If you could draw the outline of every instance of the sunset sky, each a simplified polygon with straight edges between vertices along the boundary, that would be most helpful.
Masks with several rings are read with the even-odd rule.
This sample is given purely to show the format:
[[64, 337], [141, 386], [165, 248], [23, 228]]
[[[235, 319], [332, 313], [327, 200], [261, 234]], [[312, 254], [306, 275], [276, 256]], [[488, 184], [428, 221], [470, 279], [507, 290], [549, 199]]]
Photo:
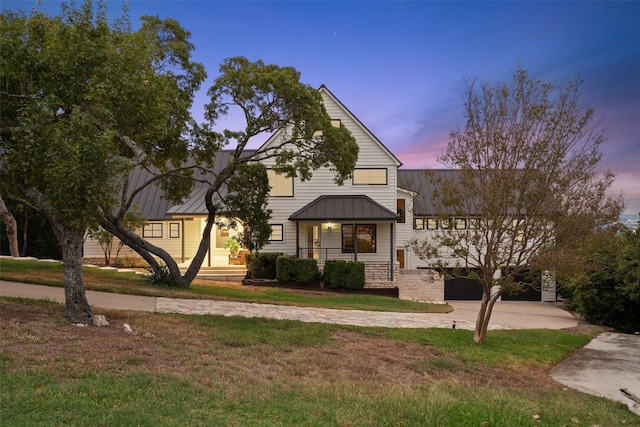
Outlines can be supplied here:
[[[593, 107], [608, 136], [603, 148], [605, 155], [601, 165], [617, 174], [613, 195], [623, 191], [627, 204], [626, 213], [640, 213], [640, 2], [391, 2], [293, 1], [289, 2], [149, 1], [131, 0], [130, 15], [135, 25], [143, 13], [175, 18], [192, 33], [196, 60], [205, 64], [209, 76], [194, 105], [194, 116], [201, 118], [207, 90], [217, 76], [219, 65], [224, 58], [242, 55], [249, 59], [296, 67], [301, 72], [302, 81], [316, 87], [325, 84], [403, 163], [405, 168], [440, 167], [435, 157], [442, 151], [450, 130], [464, 127], [462, 94], [465, 76], [498, 82], [507, 80], [517, 60], [535, 76], [553, 83], [564, 82], [580, 71], [583, 77], [582, 100]], [[36, 1], [1, 1], [2, 9], [30, 11]], [[39, 9], [58, 15], [60, 1], [44, 1]], [[110, 1], [109, 11], [114, 17], [119, 14], [122, 2]]]

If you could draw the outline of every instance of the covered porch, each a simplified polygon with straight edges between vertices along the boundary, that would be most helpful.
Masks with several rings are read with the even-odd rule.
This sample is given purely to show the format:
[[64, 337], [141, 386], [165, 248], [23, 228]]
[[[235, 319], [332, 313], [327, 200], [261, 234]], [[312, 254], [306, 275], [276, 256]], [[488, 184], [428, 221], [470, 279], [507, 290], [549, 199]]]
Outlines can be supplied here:
[[393, 282], [397, 278], [395, 225], [398, 218], [397, 214], [364, 195], [322, 195], [287, 218], [295, 223], [296, 236], [295, 243], [295, 256], [302, 258], [312, 258], [317, 260], [321, 268], [327, 259], [337, 259], [364, 262], [366, 282]]

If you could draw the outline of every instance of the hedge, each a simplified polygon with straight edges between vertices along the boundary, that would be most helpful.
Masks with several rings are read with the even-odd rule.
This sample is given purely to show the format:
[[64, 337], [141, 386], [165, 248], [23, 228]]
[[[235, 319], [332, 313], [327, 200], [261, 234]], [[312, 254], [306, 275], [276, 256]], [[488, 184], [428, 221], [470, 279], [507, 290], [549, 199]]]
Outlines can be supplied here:
[[326, 260], [324, 267], [324, 278], [323, 280], [324, 286], [330, 289], [360, 289], [364, 288], [365, 282], [365, 270], [363, 262], [338, 260]]
[[284, 255], [281, 253], [272, 253], [266, 252], [264, 253], [252, 253], [245, 255], [245, 261], [247, 269], [248, 278], [255, 279], [276, 279], [277, 275], [277, 267], [276, 263], [279, 256]]

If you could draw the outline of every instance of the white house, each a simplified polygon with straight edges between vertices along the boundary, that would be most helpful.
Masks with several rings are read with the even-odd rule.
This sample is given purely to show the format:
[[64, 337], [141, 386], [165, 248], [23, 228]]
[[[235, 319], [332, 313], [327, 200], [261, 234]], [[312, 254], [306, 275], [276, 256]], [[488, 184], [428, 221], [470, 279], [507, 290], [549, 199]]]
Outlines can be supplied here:
[[[271, 225], [272, 234], [268, 243], [261, 252], [278, 252], [317, 259], [320, 265], [327, 259], [344, 259], [364, 262], [367, 282], [397, 281], [400, 271], [422, 269], [427, 265], [405, 246], [411, 239], [425, 237], [429, 230], [430, 200], [430, 187], [421, 170], [401, 170], [401, 163], [390, 150], [357, 119], [326, 87], [319, 88], [328, 114], [336, 125], [343, 124], [355, 138], [359, 146], [359, 153], [352, 179], [340, 187], [333, 182], [334, 173], [327, 169], [316, 170], [311, 179], [305, 182], [275, 174], [269, 167], [274, 159], [264, 159], [271, 185], [268, 206], [272, 211]], [[161, 190], [154, 186], [137, 196], [135, 206], [148, 222], [141, 232], [143, 237], [164, 248], [179, 262], [187, 262], [195, 253], [204, 229], [207, 211], [203, 199], [205, 189], [196, 185], [190, 197], [178, 205], [171, 204], [161, 198]], [[221, 262], [226, 263], [228, 250], [224, 248], [224, 242], [238, 231], [223, 227], [215, 227], [211, 237], [209, 254], [204, 263], [206, 267]], [[102, 258], [103, 253], [97, 242], [87, 238], [84, 256], [88, 258]], [[228, 161], [231, 151], [220, 151], [216, 157], [212, 173], [220, 170]], [[149, 178], [148, 172], [137, 170], [131, 175], [131, 188]], [[280, 136], [276, 132], [256, 153], [278, 142]], [[119, 256], [136, 256], [134, 252], [125, 247]]]

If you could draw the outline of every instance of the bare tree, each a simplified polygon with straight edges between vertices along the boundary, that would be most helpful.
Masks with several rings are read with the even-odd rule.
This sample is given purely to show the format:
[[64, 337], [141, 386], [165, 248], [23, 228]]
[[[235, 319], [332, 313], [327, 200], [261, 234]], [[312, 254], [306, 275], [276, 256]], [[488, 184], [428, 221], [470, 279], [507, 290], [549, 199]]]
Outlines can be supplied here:
[[440, 227], [426, 238], [411, 242], [410, 247], [431, 266], [445, 268], [454, 276], [476, 279], [482, 286], [483, 293], [475, 329], [474, 342], [484, 344], [493, 306], [503, 294], [523, 291], [527, 285], [519, 279], [530, 269], [554, 270], [556, 259], [552, 254], [564, 247], [575, 245], [592, 231], [618, 219], [622, 205], [621, 198], [611, 199], [605, 193], [615, 179], [611, 173], [601, 171], [597, 166], [602, 156], [600, 145], [605, 140], [604, 131], [597, 128], [593, 110], [579, 102], [579, 91], [582, 81], [579, 76], [557, 87], [532, 77], [518, 65], [510, 82], [493, 85], [486, 81], [478, 85], [476, 79], [467, 81], [465, 104], [466, 128], [452, 131], [447, 146], [438, 160], [448, 168], [455, 169], [455, 173], [438, 174], [431, 172], [430, 179], [433, 186], [434, 205], [440, 218]]

